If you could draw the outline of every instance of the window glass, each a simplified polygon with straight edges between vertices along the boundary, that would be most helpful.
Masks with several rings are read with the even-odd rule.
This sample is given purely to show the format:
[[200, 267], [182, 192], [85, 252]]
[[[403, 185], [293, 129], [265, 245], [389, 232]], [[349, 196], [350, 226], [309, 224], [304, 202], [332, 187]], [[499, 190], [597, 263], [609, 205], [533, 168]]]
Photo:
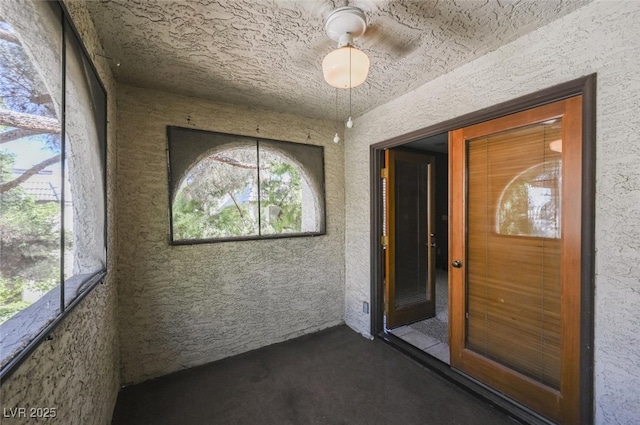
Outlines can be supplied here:
[[280, 154], [262, 150], [260, 154], [260, 186], [261, 234], [299, 233], [302, 231], [302, 177], [299, 167], [289, 161]]
[[[31, 322], [36, 333], [59, 313], [61, 209], [62, 189], [60, 97], [62, 35], [59, 10], [47, 3], [25, 4], [24, 9], [12, 13], [10, 8], [0, 16], [0, 28], [6, 36], [0, 38], [0, 140], [0, 260], [0, 323], [4, 323], [47, 294], [48, 301], [38, 310], [39, 319]], [[3, 351], [20, 348], [20, 341], [2, 345]], [[23, 18], [36, 15], [41, 17], [40, 21], [27, 23]]]
[[535, 165], [516, 177], [505, 189], [500, 198], [497, 214], [497, 233], [506, 235], [527, 236], [550, 238], [560, 238], [561, 203], [561, 160], [554, 160]]
[[550, 238], [560, 239], [562, 170], [562, 119], [557, 119], [504, 132], [491, 138], [492, 144], [488, 144], [485, 153], [492, 172], [488, 181], [490, 189], [497, 198], [495, 224], [496, 233], [503, 235]]
[[258, 216], [257, 153], [255, 145], [249, 145], [244, 147], [234, 148], [211, 154], [200, 160], [187, 171], [173, 201], [173, 226], [175, 239], [208, 239], [258, 235]]
[[0, 47], [0, 363], [2, 376], [15, 368], [29, 343], [44, 336], [43, 330], [59, 321], [66, 308], [91, 286], [102, 278], [106, 267], [105, 172], [106, 150], [106, 93], [73, 28], [59, 2], [26, 1], [2, 3]]
[[63, 233], [64, 259], [65, 303], [70, 303], [82, 288], [81, 284], [92, 275], [106, 268], [105, 235], [105, 187], [103, 166], [105, 146], [105, 93], [100, 87], [98, 78], [83, 52], [81, 46], [70, 25], [66, 22], [65, 33], [66, 52], [65, 71], [65, 153], [63, 164], [64, 178]]

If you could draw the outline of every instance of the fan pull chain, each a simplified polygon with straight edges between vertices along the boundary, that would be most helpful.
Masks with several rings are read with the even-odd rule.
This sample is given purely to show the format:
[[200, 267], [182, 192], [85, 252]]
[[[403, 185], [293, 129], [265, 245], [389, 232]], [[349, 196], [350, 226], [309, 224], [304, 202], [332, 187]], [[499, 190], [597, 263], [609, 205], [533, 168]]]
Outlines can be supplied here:
[[336, 95], [335, 106], [335, 115], [336, 127], [336, 131], [335, 135], [333, 139], [334, 143], [339, 143], [340, 139], [340, 138], [337, 131], [338, 129], [339, 124], [338, 117], [338, 90], [336, 87], [335, 91]]
[[353, 126], [352, 113], [352, 80], [351, 81], [352, 75], [352, 62], [351, 58], [352, 48], [350, 45], [349, 50], [349, 116], [348, 120], [346, 124], [347, 128], [352, 128]]

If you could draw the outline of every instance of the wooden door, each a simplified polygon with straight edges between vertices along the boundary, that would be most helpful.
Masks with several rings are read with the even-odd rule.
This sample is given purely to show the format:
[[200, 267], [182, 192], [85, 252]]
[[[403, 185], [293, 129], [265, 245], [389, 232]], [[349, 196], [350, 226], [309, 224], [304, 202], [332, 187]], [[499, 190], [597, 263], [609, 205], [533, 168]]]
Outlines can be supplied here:
[[387, 242], [385, 252], [385, 309], [386, 327], [390, 329], [435, 316], [435, 260], [434, 249], [435, 245], [434, 224], [434, 193], [433, 176], [434, 160], [432, 156], [406, 151], [392, 149], [385, 151], [386, 235]]
[[450, 206], [450, 302], [451, 366], [476, 379], [558, 423], [579, 424], [580, 336], [581, 171], [582, 164], [581, 97], [579, 96], [450, 132], [451, 201]]

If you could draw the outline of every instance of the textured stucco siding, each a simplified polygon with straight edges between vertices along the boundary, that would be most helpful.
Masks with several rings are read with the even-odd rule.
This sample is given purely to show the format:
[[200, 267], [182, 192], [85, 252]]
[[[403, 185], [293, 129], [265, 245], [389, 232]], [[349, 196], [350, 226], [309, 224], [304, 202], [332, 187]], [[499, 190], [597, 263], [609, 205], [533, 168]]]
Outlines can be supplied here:
[[52, 408], [56, 409], [56, 419], [2, 418], [2, 425], [12, 425], [38, 423], [55, 423], [69, 425], [110, 425], [119, 387], [117, 342], [115, 308], [116, 296], [114, 282], [110, 280], [102, 285], [98, 285], [66, 319], [61, 323], [51, 335], [52, 339], [42, 343], [0, 389], [3, 409], [24, 408]]
[[[332, 144], [334, 125], [328, 122], [237, 106], [212, 103], [197, 99], [122, 85], [118, 85], [118, 195], [119, 273], [120, 336], [122, 344], [122, 379], [124, 383], [134, 383], [181, 369], [202, 364], [341, 323], [344, 310], [344, 168], [343, 145]], [[168, 245], [169, 219], [166, 140], [166, 125], [171, 125], [320, 145], [324, 145], [327, 234], [322, 236], [179, 246]]]
[[110, 425], [119, 387], [119, 356], [117, 332], [117, 295], [115, 279], [115, 258], [111, 250], [116, 244], [114, 212], [115, 202], [115, 84], [106, 62], [95, 56], [95, 52], [103, 52], [88, 13], [84, 1], [65, 1], [72, 17], [97, 68], [99, 74], [107, 90], [109, 103], [108, 108], [108, 211], [107, 218], [109, 229], [108, 242], [109, 250], [108, 277], [104, 283], [99, 285], [62, 321], [51, 335], [51, 339], [43, 342], [0, 388], [2, 408], [33, 407], [56, 408], [57, 419], [2, 418], [2, 424], [12, 425], [32, 423], [56, 423], [68, 425]]
[[370, 332], [369, 316], [362, 313], [361, 303], [370, 297], [369, 166], [369, 145], [453, 118], [594, 72], [598, 74], [597, 103], [596, 266], [595, 331], [595, 417], [598, 424], [637, 424], [640, 417], [640, 343], [638, 335], [640, 324], [640, 105], [640, 1], [597, 1], [536, 31], [500, 48], [360, 117], [345, 144], [346, 180], [346, 232], [345, 236], [346, 304], [345, 320], [348, 325], [365, 334]]

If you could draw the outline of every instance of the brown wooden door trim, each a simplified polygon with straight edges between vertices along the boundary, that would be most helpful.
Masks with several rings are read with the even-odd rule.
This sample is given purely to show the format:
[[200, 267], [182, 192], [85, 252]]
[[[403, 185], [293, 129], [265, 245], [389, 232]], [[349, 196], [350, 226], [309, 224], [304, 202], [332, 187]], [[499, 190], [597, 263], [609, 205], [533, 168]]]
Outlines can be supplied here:
[[395, 261], [391, 261], [395, 256], [395, 242], [393, 233], [391, 230], [395, 221], [395, 210], [392, 205], [395, 205], [395, 191], [389, 188], [394, 188], [395, 182], [393, 173], [389, 173], [389, 169], [391, 165], [391, 154], [390, 150], [384, 150], [384, 161], [387, 172], [386, 181], [386, 226], [385, 233], [387, 236], [387, 242], [384, 253], [385, 271], [385, 296], [384, 300], [385, 310], [385, 316], [389, 319], [391, 306], [395, 306], [395, 292], [394, 288], [395, 272]]
[[[466, 259], [466, 239], [461, 224], [465, 222], [466, 202], [465, 192], [461, 186], [452, 184], [454, 176], [462, 173], [466, 168], [466, 156], [463, 150], [453, 150], [449, 149], [449, 188], [450, 192], [449, 201], [449, 295], [449, 329], [450, 351], [450, 362], [451, 366], [462, 363], [461, 353], [464, 347], [464, 339], [458, 334], [451, 331], [455, 329], [464, 328], [464, 305], [453, 301], [461, 299], [465, 294], [461, 285], [456, 285], [455, 282], [463, 280], [464, 267]], [[461, 139], [463, 135], [462, 128], [449, 132], [449, 147], [453, 144], [455, 139]], [[452, 267], [453, 261], [459, 261], [463, 267]], [[461, 241], [461, 244], [454, 244], [453, 241]]]
[[[563, 419], [565, 423], [581, 423], [581, 418], [579, 406], [580, 400], [581, 365], [580, 338], [582, 322], [580, 315], [575, 314], [581, 310], [581, 284], [582, 230], [583, 224], [579, 218], [575, 220], [563, 220], [563, 242], [561, 263], [562, 277], [562, 311], [561, 315], [562, 331], [562, 340], [567, 349], [563, 349], [562, 364], [575, 366], [563, 370], [561, 392], [563, 396]], [[580, 96], [565, 100], [567, 111], [563, 128], [563, 180], [562, 211], [568, 211], [573, 207], [582, 205], [582, 100]], [[579, 191], [570, 188], [580, 187]]]

